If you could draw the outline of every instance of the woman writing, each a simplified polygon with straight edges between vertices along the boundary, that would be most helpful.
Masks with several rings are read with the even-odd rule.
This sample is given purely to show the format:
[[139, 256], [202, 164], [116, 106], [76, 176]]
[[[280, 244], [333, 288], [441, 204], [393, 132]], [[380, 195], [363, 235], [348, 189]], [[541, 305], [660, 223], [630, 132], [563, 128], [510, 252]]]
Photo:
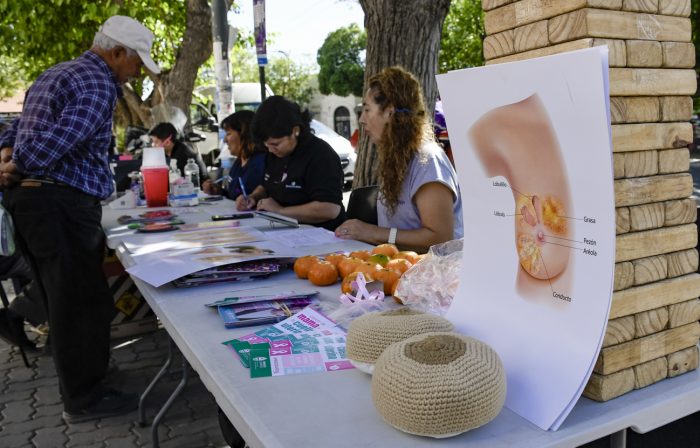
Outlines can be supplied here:
[[152, 144], [157, 147], [163, 147], [165, 151], [165, 155], [170, 159], [175, 159], [181, 175], [183, 175], [185, 166], [189, 158], [194, 159], [199, 168], [201, 180], [208, 179], [208, 172], [200, 154], [178, 139], [178, 133], [174, 125], [168, 122], [160, 122], [149, 131]]
[[220, 123], [225, 132], [224, 140], [227, 144], [230, 154], [236, 158], [229, 172], [230, 181], [227, 189], [223, 190], [219, 185], [210, 180], [205, 181], [202, 187], [203, 191], [208, 194], [223, 194], [230, 199], [236, 200], [240, 197], [242, 201], [244, 195], [255, 190], [255, 188], [262, 184], [266, 151], [262, 148], [254, 144], [252, 137], [251, 124], [255, 112], [247, 110], [242, 110], [229, 115]]
[[346, 239], [355, 239], [374, 244], [389, 242], [402, 248], [425, 252], [431, 245], [463, 237], [462, 214], [462, 205], [456, 174], [445, 153], [436, 143], [428, 120], [420, 84], [414, 76], [401, 67], [389, 67], [369, 79], [369, 87], [363, 99], [363, 109], [360, 119], [360, 123], [372, 142], [377, 146], [378, 160], [379, 193], [377, 203], [378, 225], [372, 225], [356, 219], [348, 220], [335, 230], [336, 236]]
[[342, 202], [342, 187], [344, 179], [339, 157], [327, 143], [312, 134], [309, 124], [311, 120], [307, 111], [302, 112], [299, 105], [280, 96], [271, 96], [265, 100], [257, 111], [252, 123], [253, 134], [256, 140], [264, 143], [268, 150], [263, 183], [249, 194], [247, 200], [241, 197], [237, 199], [238, 210], [253, 209], [270, 211], [296, 219], [300, 222], [326, 228], [332, 230], [345, 220], [345, 211]]

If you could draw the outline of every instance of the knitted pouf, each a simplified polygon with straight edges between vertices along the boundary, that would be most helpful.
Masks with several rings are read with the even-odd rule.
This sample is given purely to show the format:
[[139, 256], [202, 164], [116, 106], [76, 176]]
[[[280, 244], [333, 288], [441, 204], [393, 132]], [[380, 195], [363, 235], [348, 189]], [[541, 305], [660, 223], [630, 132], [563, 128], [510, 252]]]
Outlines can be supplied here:
[[483, 342], [455, 333], [427, 333], [390, 345], [377, 360], [372, 381], [372, 399], [377, 409], [388, 424], [407, 433], [440, 438], [453, 436], [486, 424], [498, 415], [504, 403], [506, 395], [506, 381], [504, 368], [496, 352]]
[[371, 374], [374, 368], [374, 364], [385, 348], [394, 343], [422, 333], [453, 331], [453, 325], [447, 320], [439, 316], [425, 313], [407, 308], [398, 309], [380, 312], [371, 312], [357, 318], [350, 324], [346, 340], [346, 355], [353, 365], [363, 372]]

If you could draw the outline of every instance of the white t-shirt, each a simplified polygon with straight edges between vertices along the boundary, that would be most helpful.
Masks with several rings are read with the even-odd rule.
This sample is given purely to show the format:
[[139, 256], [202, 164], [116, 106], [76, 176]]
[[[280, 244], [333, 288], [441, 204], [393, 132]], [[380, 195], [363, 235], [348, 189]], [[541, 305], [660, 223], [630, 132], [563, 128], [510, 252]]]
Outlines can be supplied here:
[[395, 213], [391, 216], [388, 209], [382, 204], [382, 195], [379, 191], [377, 203], [378, 226], [383, 227], [394, 227], [405, 230], [411, 230], [421, 228], [421, 223], [419, 212], [414, 201], [415, 194], [425, 183], [438, 182], [443, 184], [449, 188], [453, 194], [454, 234], [454, 239], [463, 238], [462, 202], [456, 173], [444, 151], [437, 143], [426, 140], [411, 161], [403, 183]]

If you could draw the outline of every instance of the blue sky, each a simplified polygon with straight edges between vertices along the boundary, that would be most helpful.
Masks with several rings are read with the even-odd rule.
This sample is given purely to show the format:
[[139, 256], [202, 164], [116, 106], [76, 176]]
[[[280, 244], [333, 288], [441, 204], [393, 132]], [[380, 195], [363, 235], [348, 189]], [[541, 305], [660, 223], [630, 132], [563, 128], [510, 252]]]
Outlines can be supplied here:
[[[275, 56], [275, 52], [280, 51], [284, 52], [294, 60], [310, 64], [315, 64], [317, 51], [329, 33], [341, 27], [356, 23], [363, 29], [364, 14], [358, 2], [351, 0], [266, 0], [266, 28], [268, 34], [275, 33], [275, 44], [268, 43], [268, 57]], [[232, 26], [252, 31], [253, 25], [253, 0], [241, 0], [236, 2], [241, 6], [241, 14], [231, 15], [229, 21]]]

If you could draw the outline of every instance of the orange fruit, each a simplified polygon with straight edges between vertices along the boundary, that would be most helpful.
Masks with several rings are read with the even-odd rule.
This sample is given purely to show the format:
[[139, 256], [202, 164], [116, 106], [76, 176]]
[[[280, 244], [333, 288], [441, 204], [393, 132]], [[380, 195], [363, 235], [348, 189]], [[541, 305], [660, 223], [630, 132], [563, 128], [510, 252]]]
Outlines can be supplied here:
[[362, 260], [357, 258], [352, 257], [348, 257], [338, 263], [338, 269], [341, 277], [343, 278], [347, 277], [350, 273], [354, 272], [357, 266], [362, 263]]
[[321, 260], [316, 256], [308, 255], [297, 258], [294, 263], [293, 269], [298, 278], [304, 279], [308, 278], [308, 274], [311, 267]]
[[[356, 278], [359, 272], [353, 272], [346, 276], [343, 280], [341, 284], [341, 291], [344, 293], [352, 293], [353, 289], [351, 285]], [[365, 280], [369, 283], [375, 279], [369, 274], [364, 274]]]
[[327, 261], [319, 261], [312, 265], [308, 273], [308, 278], [314, 285], [321, 286], [326, 286], [334, 284], [338, 278], [338, 271], [334, 265]]
[[391, 295], [394, 291], [400, 277], [399, 273], [393, 270], [384, 268], [379, 270], [373, 274], [374, 279], [383, 282], [383, 290], [385, 295]]
[[350, 257], [358, 258], [362, 260], [367, 260], [370, 256], [371, 255], [369, 251], [365, 250], [360, 250], [358, 251], [354, 251], [349, 254]]
[[376, 264], [371, 262], [364, 261], [357, 265], [353, 272], [363, 272], [364, 274], [368, 274], [374, 276], [374, 274], [382, 268], [381, 265]]
[[414, 251], [401, 251], [396, 253], [396, 254], [392, 256], [392, 259], [405, 259], [409, 261], [413, 264], [414, 264], [418, 261], [420, 256]]
[[395, 271], [401, 275], [413, 266], [411, 262], [406, 259], [398, 259], [396, 258], [389, 261], [385, 267]]
[[390, 258], [399, 252], [397, 247], [393, 244], [385, 243], [379, 245], [372, 249], [371, 254], [381, 254], [385, 255]]
[[366, 260], [369, 262], [378, 264], [382, 266], [383, 267], [385, 267], [390, 260], [390, 259], [387, 255], [381, 254], [373, 254]]
[[326, 261], [331, 262], [329, 263], [333, 264], [337, 269], [340, 262], [345, 259], [348, 258], [346, 255], [338, 253], [333, 253], [329, 254], [324, 257]]

